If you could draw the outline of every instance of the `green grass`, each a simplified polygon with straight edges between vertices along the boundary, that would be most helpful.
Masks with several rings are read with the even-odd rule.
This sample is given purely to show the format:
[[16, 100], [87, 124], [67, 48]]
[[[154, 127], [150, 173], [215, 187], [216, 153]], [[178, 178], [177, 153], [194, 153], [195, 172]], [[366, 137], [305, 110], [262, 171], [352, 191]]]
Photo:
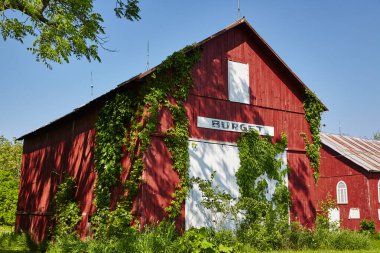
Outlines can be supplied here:
[[[371, 239], [370, 242], [370, 248], [365, 250], [329, 250], [325, 249], [313, 250], [298, 250], [300, 251], [294, 250], [285, 250], [273, 251], [269, 251], [272, 253], [346, 253], [350, 252], [351, 253], [379, 253], [380, 251], [380, 239]], [[251, 251], [254, 252], [256, 251]]]
[[0, 235], [4, 234], [5, 233], [12, 233], [13, 231], [13, 227], [9, 226], [4, 226], [0, 225]]
[[22, 234], [8, 233], [3, 233], [1, 234], [0, 235], [0, 253], [10, 253], [12, 252], [17, 253], [30, 252], [29, 249], [26, 236]]
[[38, 252], [38, 247], [26, 234], [22, 233], [15, 233], [14, 231], [14, 227], [10, 226], [0, 226], [0, 253], [19, 253], [34, 252]]

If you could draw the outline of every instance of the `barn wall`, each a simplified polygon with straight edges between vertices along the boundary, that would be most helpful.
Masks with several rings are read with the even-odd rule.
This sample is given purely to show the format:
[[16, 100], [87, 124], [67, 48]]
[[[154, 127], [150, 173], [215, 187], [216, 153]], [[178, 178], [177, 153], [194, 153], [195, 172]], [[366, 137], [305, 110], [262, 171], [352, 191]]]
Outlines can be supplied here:
[[[377, 183], [380, 177], [378, 174], [369, 173], [359, 166], [340, 155], [336, 152], [323, 144], [321, 151], [321, 161], [320, 178], [317, 187], [317, 197], [318, 201], [325, 201], [328, 192], [336, 202], [337, 199], [336, 186], [339, 181], [343, 180], [347, 184], [348, 204], [338, 204], [340, 211], [341, 226], [348, 229], [359, 230], [360, 228], [360, 221], [364, 219], [370, 219], [374, 220], [378, 231], [380, 230], [380, 223], [378, 217], [377, 210], [380, 206], [378, 202], [377, 189]], [[349, 219], [349, 214], [350, 208], [360, 208], [360, 219]]]
[[290, 168], [289, 177], [289, 190], [291, 194], [291, 200], [290, 215], [291, 221], [297, 221], [306, 226], [310, 228], [315, 224], [316, 213], [315, 198], [315, 182], [313, 176], [313, 172], [310, 168], [309, 161], [304, 152], [288, 150], [288, 164]]
[[[172, 162], [170, 153], [166, 146], [165, 147], [164, 139], [156, 136], [151, 139], [151, 146], [144, 156], [145, 164], [145, 170], [142, 177], [143, 182], [141, 186], [137, 197], [135, 201], [135, 210], [137, 215], [140, 219], [140, 223], [143, 227], [146, 224], [154, 224], [163, 219], [168, 217], [164, 209], [169, 206], [169, 205], [172, 200], [172, 196], [179, 182], [179, 176], [172, 168]], [[182, 214], [177, 220], [177, 228], [181, 231], [183, 231], [184, 217], [184, 210], [182, 210]]]
[[375, 174], [371, 174], [367, 177], [369, 181], [369, 197], [371, 209], [370, 211], [371, 211], [370, 215], [371, 219], [375, 221], [377, 231], [380, 231], [380, 226], [379, 211], [380, 207], [378, 191], [378, 183], [380, 179], [380, 175], [373, 173]]
[[91, 205], [92, 193], [95, 177], [93, 170], [93, 161], [94, 131], [91, 127], [94, 121], [94, 115], [89, 114], [80, 119], [43, 134], [33, 136], [24, 140], [24, 147], [21, 171], [20, 189], [16, 220], [16, 230], [28, 231], [37, 241], [42, 241], [46, 234], [50, 225], [50, 219], [52, 212], [51, 202], [58, 185], [65, 175], [73, 176], [78, 184], [77, 192], [75, 197], [79, 204], [82, 210], [83, 221], [80, 225], [81, 230], [84, 234], [88, 216], [91, 211]]

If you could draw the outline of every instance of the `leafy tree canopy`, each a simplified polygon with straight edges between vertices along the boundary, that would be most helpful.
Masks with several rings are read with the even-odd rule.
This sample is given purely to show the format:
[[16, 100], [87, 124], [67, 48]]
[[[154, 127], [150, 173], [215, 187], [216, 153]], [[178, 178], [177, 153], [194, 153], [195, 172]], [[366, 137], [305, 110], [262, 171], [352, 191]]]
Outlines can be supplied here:
[[[93, 10], [93, 4], [94, 0], [0, 0], [0, 32], [4, 40], [9, 39], [14, 39], [22, 43], [25, 36], [31, 36], [36, 39], [28, 49], [36, 56], [37, 61], [42, 61], [47, 67], [51, 68], [50, 62], [62, 63], [64, 62], [69, 63], [69, 56], [74, 56], [78, 59], [84, 57], [89, 61], [94, 60], [101, 61], [98, 52], [99, 46], [103, 47], [105, 30], [102, 25], [103, 19], [101, 15]], [[116, 0], [115, 15], [119, 18], [125, 18], [132, 21], [140, 19], [138, 6], [139, 0]], [[16, 17], [7, 17], [12, 11], [19, 12], [27, 19], [21, 21]]]
[[18, 176], [20, 169], [22, 150], [22, 143], [18, 141], [15, 140], [11, 141], [6, 138], [5, 137], [0, 135], [0, 170], [15, 171], [17, 176]]
[[380, 141], [380, 130], [376, 132], [375, 132], [373, 136], [373, 139], [378, 140]]
[[0, 225], [13, 225], [15, 220], [15, 215], [18, 196], [19, 182], [19, 177], [21, 160], [22, 152], [22, 143], [14, 140], [12, 141], [7, 140], [4, 136], [0, 136]]

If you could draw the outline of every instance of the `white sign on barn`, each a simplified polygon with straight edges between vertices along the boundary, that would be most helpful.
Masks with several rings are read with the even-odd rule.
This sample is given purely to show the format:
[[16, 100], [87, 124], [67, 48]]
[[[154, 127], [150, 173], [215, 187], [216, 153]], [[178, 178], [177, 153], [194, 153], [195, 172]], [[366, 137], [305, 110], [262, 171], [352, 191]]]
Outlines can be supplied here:
[[274, 136], [274, 127], [268, 126], [259, 125], [247, 123], [231, 121], [212, 118], [210, 118], [198, 116], [197, 119], [197, 127], [224, 131], [239, 132], [246, 132], [250, 130], [251, 129], [255, 129], [261, 135], [265, 135]]
[[[239, 190], [235, 175], [240, 166], [240, 161], [238, 151], [236, 144], [217, 142], [202, 140], [189, 140], [189, 146], [190, 164], [189, 177], [197, 177], [208, 181], [215, 170], [214, 184], [218, 185], [219, 189], [230, 194], [233, 198], [239, 198]], [[186, 229], [193, 227], [199, 228], [202, 227], [213, 227], [217, 229], [221, 227], [229, 229], [233, 229], [236, 225], [230, 217], [226, 219], [220, 224], [216, 224], [215, 220], [221, 217], [212, 213], [201, 205], [202, 195], [198, 187], [194, 186], [189, 195], [185, 205], [185, 225]], [[271, 199], [274, 193], [277, 181], [268, 179], [265, 174], [259, 177], [264, 178], [268, 184], [268, 189], [266, 194], [267, 200]], [[282, 169], [286, 169], [286, 151], [278, 158], [283, 160], [284, 164]], [[285, 180], [287, 184], [287, 176]]]

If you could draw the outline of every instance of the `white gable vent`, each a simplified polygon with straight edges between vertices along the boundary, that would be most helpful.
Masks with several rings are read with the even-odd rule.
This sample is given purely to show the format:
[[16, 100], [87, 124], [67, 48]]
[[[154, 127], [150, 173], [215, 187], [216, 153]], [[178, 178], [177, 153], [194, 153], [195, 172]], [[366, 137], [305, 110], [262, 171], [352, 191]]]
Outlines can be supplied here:
[[250, 65], [231, 61], [228, 61], [228, 96], [230, 101], [248, 104], [250, 103], [249, 82], [249, 66]]

